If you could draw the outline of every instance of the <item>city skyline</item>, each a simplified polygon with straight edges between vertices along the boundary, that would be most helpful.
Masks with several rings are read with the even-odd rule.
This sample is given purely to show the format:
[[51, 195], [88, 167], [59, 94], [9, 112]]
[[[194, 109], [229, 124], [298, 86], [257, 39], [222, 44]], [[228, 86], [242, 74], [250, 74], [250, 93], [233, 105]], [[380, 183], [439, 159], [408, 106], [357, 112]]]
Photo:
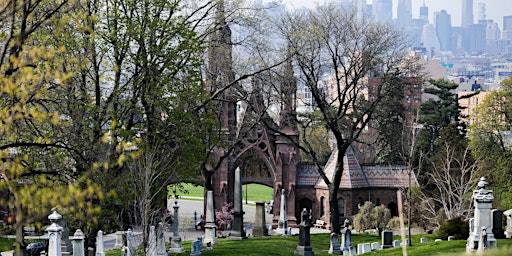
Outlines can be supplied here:
[[[457, 27], [462, 26], [462, 0], [452, 0], [448, 1], [444, 0], [411, 0], [412, 12], [412, 18], [419, 18], [419, 11], [424, 1], [429, 10], [429, 23], [433, 24], [434, 20], [434, 13], [445, 9], [451, 16], [451, 20], [452, 26]], [[499, 24], [501, 30], [503, 27], [503, 16], [512, 16], [512, 1], [496, 0], [473, 0], [473, 22], [477, 24], [479, 17], [479, 4], [484, 3], [486, 7], [486, 19], [491, 19]], [[283, 0], [282, 3], [286, 4], [287, 7], [292, 9], [304, 6], [310, 8], [312, 8], [319, 4], [323, 4], [326, 2], [333, 2], [330, 0]], [[397, 13], [398, 0], [393, 0], [393, 18], [397, 17]], [[367, 4], [373, 4], [373, 0], [366, 0]], [[334, 0], [334, 2], [339, 1], [341, 2], [341, 0]]]

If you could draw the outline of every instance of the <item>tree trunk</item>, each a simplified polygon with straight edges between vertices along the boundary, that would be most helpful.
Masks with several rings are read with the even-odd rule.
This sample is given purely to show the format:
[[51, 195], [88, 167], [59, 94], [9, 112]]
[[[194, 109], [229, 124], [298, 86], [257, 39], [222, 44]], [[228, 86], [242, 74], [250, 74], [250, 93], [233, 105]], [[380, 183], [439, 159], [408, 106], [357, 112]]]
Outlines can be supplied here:
[[23, 225], [24, 227], [23, 210], [23, 209], [20, 204], [17, 204], [16, 209], [16, 217], [15, 221], [16, 231], [15, 245], [14, 252], [15, 250], [15, 255], [20, 256], [25, 256], [25, 249], [27, 245], [24, 240]]
[[333, 182], [328, 185], [329, 191], [329, 205], [330, 217], [331, 229], [331, 233], [341, 234], [340, 222], [339, 217], [338, 198], [337, 200], [338, 191], [338, 187], [340, 186], [335, 186], [335, 182]]

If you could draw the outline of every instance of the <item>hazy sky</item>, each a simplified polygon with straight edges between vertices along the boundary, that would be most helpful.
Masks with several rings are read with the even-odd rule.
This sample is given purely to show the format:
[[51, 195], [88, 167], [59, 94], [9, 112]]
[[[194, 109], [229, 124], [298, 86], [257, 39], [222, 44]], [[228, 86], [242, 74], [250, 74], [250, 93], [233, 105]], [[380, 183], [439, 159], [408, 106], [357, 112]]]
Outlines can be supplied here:
[[[502, 28], [503, 16], [512, 15], [512, 0], [473, 0], [474, 8], [473, 7], [474, 15], [474, 22], [476, 23], [479, 17], [479, 3], [485, 3], [487, 19], [492, 19], [499, 24], [501, 30]], [[429, 19], [430, 23], [433, 23], [433, 13], [442, 9], [445, 9], [451, 15], [452, 21], [452, 26], [461, 26], [461, 6], [462, 0], [424, 0], [427, 7], [429, 7]], [[313, 7], [318, 3], [324, 3], [326, 0], [282, 0], [283, 3], [292, 8], [298, 8], [302, 6]], [[418, 18], [419, 14], [419, 7], [423, 5], [423, 0], [412, 0], [412, 10], [413, 18]], [[396, 17], [396, 9], [398, 0], [393, 0], [393, 7], [394, 17]], [[367, 4], [371, 4], [374, 0], [366, 0]], [[339, 0], [332, 0], [335, 1], [341, 1]], [[327, 2], [331, 1], [331, 0], [327, 0]]]

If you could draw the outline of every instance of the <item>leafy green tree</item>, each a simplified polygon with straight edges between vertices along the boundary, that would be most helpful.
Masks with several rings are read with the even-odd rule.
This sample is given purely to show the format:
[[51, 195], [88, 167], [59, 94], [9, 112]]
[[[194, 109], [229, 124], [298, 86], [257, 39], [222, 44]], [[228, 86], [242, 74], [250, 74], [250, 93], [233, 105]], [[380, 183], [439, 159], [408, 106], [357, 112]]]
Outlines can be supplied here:
[[353, 220], [354, 228], [359, 231], [363, 231], [369, 229], [377, 229], [378, 234], [380, 234], [380, 231], [388, 225], [388, 223], [391, 219], [391, 214], [389, 209], [385, 205], [375, 206], [372, 202], [367, 201], [360, 207], [359, 212], [355, 215]]
[[474, 156], [482, 159], [479, 168], [478, 174], [487, 178], [494, 187], [502, 191], [503, 198], [500, 203], [502, 207], [509, 208], [512, 204], [510, 198], [512, 183], [509, 182], [512, 177], [510, 160], [511, 154], [510, 132], [512, 125], [512, 102], [509, 100], [512, 96], [512, 77], [501, 81], [501, 90], [495, 90], [488, 93], [481, 103], [474, 109], [472, 119], [476, 120], [469, 127], [470, 146]]

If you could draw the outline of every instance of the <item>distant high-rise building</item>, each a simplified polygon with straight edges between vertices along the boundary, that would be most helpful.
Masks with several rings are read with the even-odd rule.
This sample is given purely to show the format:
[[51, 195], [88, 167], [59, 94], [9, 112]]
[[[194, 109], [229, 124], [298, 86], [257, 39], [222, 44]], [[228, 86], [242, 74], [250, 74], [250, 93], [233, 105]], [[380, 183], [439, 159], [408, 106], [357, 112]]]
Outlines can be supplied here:
[[486, 17], [486, 7], [485, 3], [479, 3], [478, 14], [478, 21], [483, 21], [487, 20]]
[[423, 46], [429, 51], [432, 52], [432, 49], [439, 51], [440, 47], [440, 45], [434, 25], [428, 23], [423, 26], [422, 31], [421, 41]]
[[398, 28], [407, 28], [411, 26], [412, 16], [412, 11], [411, 0], [400, 0], [398, 1], [397, 12], [397, 22]]
[[377, 21], [384, 23], [391, 23], [393, 18], [392, 13], [393, 13], [392, 6], [392, 0], [373, 0], [373, 6], [372, 11], [373, 15]]
[[468, 28], [472, 25], [474, 21], [473, 12], [473, 0], [462, 0], [462, 22], [461, 24], [463, 28]]
[[501, 38], [501, 32], [499, 27], [497, 23], [492, 20], [486, 20], [486, 37], [485, 35], [486, 41], [486, 51], [489, 53], [494, 54], [498, 53], [499, 49], [498, 48], [498, 42]]
[[504, 16], [503, 19], [503, 32], [502, 39], [507, 40], [512, 40], [512, 16]]
[[451, 41], [451, 15], [446, 12], [448, 11], [444, 10], [439, 11], [441, 12], [436, 12], [435, 17], [435, 21], [436, 33], [440, 43], [440, 50], [443, 51], [450, 51]]
[[428, 15], [429, 10], [427, 6], [425, 5], [425, 1], [423, 1], [423, 5], [420, 8], [420, 14], [419, 18], [425, 20], [428, 24], [428, 20], [429, 14]]

